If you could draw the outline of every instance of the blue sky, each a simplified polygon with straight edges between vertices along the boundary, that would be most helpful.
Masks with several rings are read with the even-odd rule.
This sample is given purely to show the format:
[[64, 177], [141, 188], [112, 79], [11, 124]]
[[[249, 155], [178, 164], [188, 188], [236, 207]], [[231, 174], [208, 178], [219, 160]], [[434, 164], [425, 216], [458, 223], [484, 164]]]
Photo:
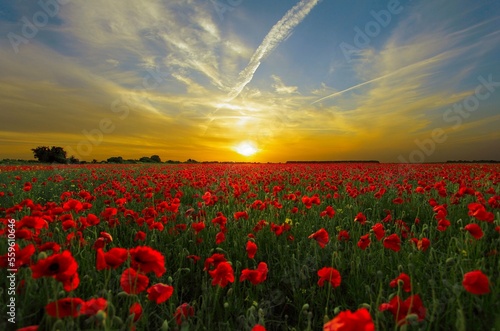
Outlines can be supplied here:
[[500, 159], [500, 67], [498, 57], [500, 50], [500, 3], [496, 1], [420, 1], [416, 0], [396, 1], [265, 1], [251, 0], [101, 1], [49, 0], [38, 2], [12, 1], [0, 3], [0, 158], [32, 158], [31, 148], [48, 145], [61, 146], [81, 160], [104, 159], [113, 156], [136, 158], [158, 154], [163, 159], [185, 160], [256, 161], [375, 159], [385, 162], [424, 162], [454, 159]]

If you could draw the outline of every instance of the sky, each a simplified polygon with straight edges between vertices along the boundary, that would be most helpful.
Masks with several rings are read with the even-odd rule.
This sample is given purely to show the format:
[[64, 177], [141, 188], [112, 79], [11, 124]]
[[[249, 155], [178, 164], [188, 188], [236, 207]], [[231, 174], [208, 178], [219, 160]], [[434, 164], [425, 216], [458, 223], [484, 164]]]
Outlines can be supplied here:
[[50, 0], [32, 1], [6, 0], [0, 2], [0, 159], [34, 159], [31, 149], [41, 146], [60, 146], [80, 160], [105, 160], [112, 156], [134, 159], [158, 154], [162, 160], [281, 162], [289, 160], [378, 160], [382, 162], [437, 162], [449, 160], [500, 160], [500, 0], [372, 0], [282, 0], [278, 1], [252, 0]]

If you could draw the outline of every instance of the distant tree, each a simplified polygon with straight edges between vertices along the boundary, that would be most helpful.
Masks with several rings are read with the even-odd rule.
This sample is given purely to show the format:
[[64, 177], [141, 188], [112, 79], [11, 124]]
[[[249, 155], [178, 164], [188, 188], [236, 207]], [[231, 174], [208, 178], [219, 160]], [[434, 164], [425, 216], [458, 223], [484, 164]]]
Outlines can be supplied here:
[[161, 160], [159, 156], [157, 155], [153, 155], [149, 158], [154, 162], [157, 163], [161, 163]]
[[51, 148], [45, 146], [41, 146], [31, 150], [34, 152], [34, 158], [40, 162], [47, 163], [67, 163], [66, 155], [66, 151], [61, 147], [52, 146]]
[[147, 157], [143, 156], [145, 157], [142, 157], [138, 160], [141, 162], [145, 163], [149, 163], [154, 162], [150, 159], [152, 158]]
[[74, 164], [78, 164], [80, 163], [79, 159], [75, 158], [72, 154], [68, 160], [69, 163]]
[[120, 156], [116, 157], [111, 157], [107, 159], [107, 162], [110, 163], [123, 163], [123, 158]]
[[199, 162], [193, 159], [189, 159], [185, 162], [188, 163], [197, 163]]

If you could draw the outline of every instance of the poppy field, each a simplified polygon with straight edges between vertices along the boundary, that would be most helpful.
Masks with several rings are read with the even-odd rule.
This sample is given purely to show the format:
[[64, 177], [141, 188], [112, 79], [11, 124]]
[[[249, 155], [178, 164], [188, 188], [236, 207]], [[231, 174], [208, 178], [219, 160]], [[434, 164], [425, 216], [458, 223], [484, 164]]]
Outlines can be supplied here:
[[500, 166], [493, 164], [427, 164], [409, 165], [366, 163], [326, 163], [322, 164], [232, 164], [116, 165], [105, 164], [0, 166], [0, 262], [2, 285], [0, 330], [388, 330], [500, 330]]

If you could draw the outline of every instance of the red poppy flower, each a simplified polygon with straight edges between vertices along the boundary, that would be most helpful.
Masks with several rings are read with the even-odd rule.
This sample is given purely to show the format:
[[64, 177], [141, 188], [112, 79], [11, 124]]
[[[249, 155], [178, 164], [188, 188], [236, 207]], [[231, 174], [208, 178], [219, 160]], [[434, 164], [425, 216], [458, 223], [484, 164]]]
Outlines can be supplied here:
[[[24, 228], [33, 229], [34, 229], [36, 234], [39, 234], [41, 229], [46, 228], [44, 229], [48, 229], [48, 222], [44, 218], [36, 216], [25, 216], [16, 224], [16, 228], [18, 231]], [[16, 232], [16, 238], [17, 236], [17, 230]]]
[[221, 231], [216, 234], [216, 241], [215, 241], [217, 245], [218, 245], [224, 242], [226, 238], [225, 239], [225, 235], [224, 232]]
[[212, 279], [212, 284], [213, 286], [218, 285], [221, 287], [225, 287], [229, 282], [234, 282], [234, 273], [231, 265], [227, 262], [220, 262], [214, 270], [209, 271], [209, 273], [213, 280]]
[[122, 274], [120, 280], [120, 284], [124, 291], [129, 294], [137, 294], [145, 290], [149, 283], [149, 278], [145, 275], [138, 273], [132, 268], [127, 268]]
[[112, 235], [107, 232], [101, 231], [99, 237], [104, 239], [106, 243], [111, 243], [113, 240]]
[[130, 314], [134, 314], [133, 322], [137, 322], [140, 318], [142, 315], [143, 309], [142, 311], [142, 306], [138, 303], [137, 302], [133, 304], [132, 305], [129, 310]]
[[255, 325], [251, 330], [252, 331], [266, 331], [265, 327], [259, 324]]
[[427, 238], [418, 239], [416, 238], [412, 238], [411, 240], [416, 246], [418, 250], [425, 251], [430, 247], [430, 240]]
[[73, 199], [71, 199], [69, 200], [63, 204], [63, 208], [65, 211], [69, 211], [72, 210], [78, 213], [80, 211], [83, 209], [83, 206], [81, 202], [77, 200]]
[[380, 241], [385, 235], [385, 231], [383, 225], [380, 223], [376, 223], [373, 227], [372, 225], [372, 230], [373, 230], [378, 241]]
[[344, 230], [343, 230], [339, 231], [339, 232], [337, 236], [337, 240], [340, 241], [348, 241], [350, 238], [348, 231]]
[[248, 220], [249, 215], [248, 214], [246, 211], [241, 211], [243, 212], [235, 212], [234, 215], [235, 220], [240, 220], [238, 219], [243, 218], [247, 220]]
[[317, 283], [321, 287], [323, 286], [325, 281], [328, 281], [331, 285], [332, 287], [336, 287], [340, 286], [341, 282], [341, 276], [338, 270], [335, 269], [331, 267], [324, 267], [317, 272], [317, 273], [320, 278]]
[[69, 220], [62, 222], [62, 228], [65, 232], [66, 231], [70, 229], [73, 229], [77, 227], [76, 222], [72, 220]]
[[392, 203], [393, 202], [395, 204], [402, 204], [404, 202], [402, 198], [400, 197], [393, 199]]
[[86, 301], [81, 305], [80, 312], [83, 315], [91, 315], [91, 316], [96, 314], [100, 311], [104, 311], [107, 307], [107, 303], [106, 299], [102, 298], [94, 298], [87, 301]]
[[468, 292], [477, 295], [481, 295], [485, 294], [490, 293], [489, 280], [487, 276], [480, 270], [474, 270], [464, 274], [462, 285]]
[[359, 212], [354, 219], [354, 222], [357, 222], [363, 225], [366, 223], [366, 219], [367, 220], [365, 215], [361, 212]]
[[317, 231], [309, 236], [308, 238], [311, 239], [315, 239], [318, 243], [321, 248], [324, 248], [329, 241], [329, 235], [327, 231], [323, 228], [322, 228]]
[[361, 308], [354, 312], [352, 312], [349, 310], [341, 312], [334, 318], [328, 322], [323, 326], [323, 331], [375, 331], [375, 326], [373, 321], [369, 312], [366, 308]]
[[177, 307], [175, 312], [174, 315], [176, 322], [177, 325], [181, 325], [184, 319], [185, 321], [189, 316], [194, 316], [194, 308], [187, 303], [184, 303]]
[[26, 182], [24, 185], [23, 190], [26, 192], [30, 191], [32, 188], [32, 184], [30, 182]]
[[468, 231], [474, 238], [478, 240], [482, 238], [484, 234], [481, 228], [478, 224], [472, 223], [465, 225], [464, 229]]
[[195, 222], [191, 224], [191, 226], [195, 232], [196, 235], [200, 232], [205, 228], [205, 225], [204, 221], [199, 221], [201, 222]]
[[385, 248], [390, 249], [396, 252], [397, 252], [400, 250], [401, 246], [401, 241], [398, 235], [396, 234], [392, 234], [390, 235], [384, 239], [383, 244]]
[[322, 217], [327, 216], [330, 218], [331, 218], [335, 215], [335, 211], [332, 206], [327, 206], [325, 210], [320, 213], [321, 218]]
[[267, 264], [263, 262], [260, 262], [256, 270], [244, 269], [242, 271], [239, 281], [242, 282], [245, 280], [249, 280], [253, 285], [256, 285], [261, 283], [265, 281], [267, 277], [268, 269]]
[[469, 211], [467, 215], [472, 216], [481, 221], [483, 221], [491, 223], [494, 221], [494, 214], [491, 212], [487, 212], [484, 205], [483, 205], [479, 203], [470, 203], [468, 206]]
[[66, 250], [59, 254], [55, 254], [45, 259], [39, 260], [35, 265], [31, 266], [32, 276], [35, 279], [42, 277], [52, 277], [63, 283], [63, 286], [66, 291], [70, 291], [76, 289], [79, 284], [79, 279], [77, 271], [78, 265], [76, 261], [69, 250]]
[[214, 254], [205, 260], [204, 266], [204, 270], [208, 270], [211, 266], [214, 270], [218, 265], [219, 263], [227, 261], [224, 255], [225, 254], [215, 253]]
[[442, 218], [444, 219], [440, 219], [438, 222], [437, 230], [442, 232], [446, 230], [451, 224], [449, 220]]
[[146, 233], [145, 233], [142, 231], [138, 231], [134, 237], [134, 241], [144, 241], [146, 238]]
[[446, 204], [444, 205], [437, 205], [433, 207], [433, 210], [435, 214], [434, 217], [438, 220], [446, 218], [447, 214], [447, 206]]
[[272, 222], [270, 226], [271, 231], [274, 232], [276, 236], [280, 236], [283, 233], [284, 229], [284, 225], [279, 225], [275, 224]]
[[308, 210], [309, 209], [312, 207], [312, 202], [311, 198], [307, 196], [303, 196], [301, 200], [302, 200], [302, 202]]
[[108, 252], [104, 252], [100, 247], [97, 251], [96, 264], [96, 269], [99, 270], [107, 269], [111, 268], [115, 269], [121, 265], [127, 260], [128, 256], [128, 250], [123, 248], [111, 248]]
[[398, 296], [393, 297], [389, 303], [384, 303], [379, 306], [379, 310], [382, 311], [389, 310], [393, 315], [398, 325], [406, 324], [406, 316], [409, 314], [414, 314], [418, 316], [418, 321], [422, 321], [426, 315], [426, 308], [424, 307], [419, 295], [417, 294], [411, 296], [404, 301]]
[[96, 225], [100, 223], [100, 220], [96, 215], [92, 214], [88, 214], [86, 218], [87, 223], [90, 225]]
[[173, 287], [162, 283], [158, 283], [150, 287], [147, 291], [148, 295], [148, 299], [155, 302], [156, 304], [160, 304], [164, 302], [170, 298], [173, 293], [174, 289]]
[[252, 241], [248, 240], [246, 246], [246, 250], [248, 257], [248, 258], [252, 259], [254, 258], [258, 248], [256, 244]]
[[369, 234], [364, 234], [366, 235], [361, 236], [357, 244], [357, 246], [363, 250], [364, 250], [369, 246], [371, 241], [370, 242]]
[[402, 284], [402, 289], [406, 292], [411, 292], [411, 281], [409, 275], [405, 274], [406, 273], [401, 273], [398, 277], [392, 280], [389, 285], [393, 288], [397, 287], [399, 282], [403, 283]]
[[47, 314], [53, 317], [59, 318], [70, 317], [76, 317], [80, 315], [80, 306], [85, 302], [79, 298], [65, 298], [50, 303], [45, 306], [45, 310]]
[[38, 247], [39, 252], [51, 250], [53, 254], [54, 253], [58, 253], [60, 250], [60, 245], [54, 242], [46, 242]]
[[218, 212], [217, 215], [212, 221], [213, 224], [217, 224], [221, 227], [225, 227], [227, 222], [227, 218], [222, 214], [224, 213]]
[[34, 326], [29, 326], [17, 329], [16, 331], [38, 331], [39, 327], [38, 325], [32, 325]]
[[135, 269], [139, 270], [144, 273], [153, 272], [155, 273], [157, 277], [161, 277], [166, 271], [164, 264], [164, 256], [160, 252], [155, 250], [150, 247], [146, 246], [138, 246], [129, 250], [131, 260], [131, 267]]

